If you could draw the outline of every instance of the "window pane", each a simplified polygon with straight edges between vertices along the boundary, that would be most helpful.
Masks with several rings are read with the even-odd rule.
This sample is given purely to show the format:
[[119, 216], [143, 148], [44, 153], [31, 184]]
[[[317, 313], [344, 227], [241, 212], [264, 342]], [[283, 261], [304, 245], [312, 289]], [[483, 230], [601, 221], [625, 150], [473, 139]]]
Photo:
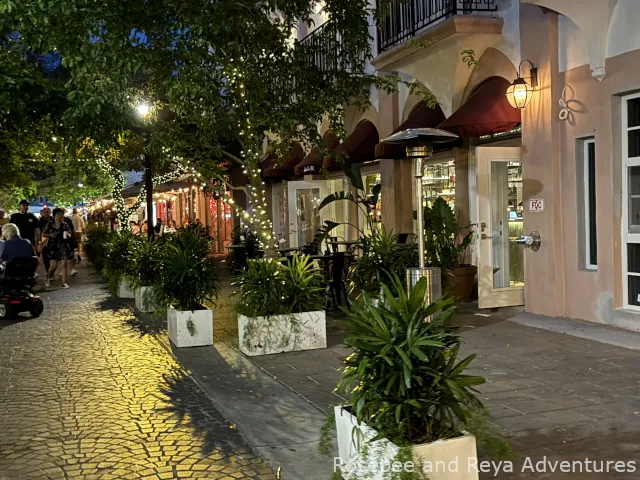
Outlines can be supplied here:
[[626, 125], [629, 127], [640, 126], [640, 98], [634, 98], [636, 99], [629, 100], [627, 104], [628, 117], [627, 120], [628, 124]]
[[640, 306], [640, 277], [628, 275], [628, 304], [632, 306]]
[[629, 202], [629, 213], [628, 211], [629, 219], [629, 232], [640, 233], [640, 166], [628, 167], [628, 180]]
[[628, 243], [627, 246], [628, 268], [628, 272], [635, 273], [640, 273], [640, 244], [636, 244]]
[[587, 233], [589, 237], [589, 250], [588, 254], [589, 258], [589, 263], [592, 265], [597, 265], [597, 239], [596, 216], [596, 184], [595, 161], [595, 142], [588, 143], [588, 155], [586, 169], [587, 167], [588, 181], [587, 203], [588, 213], [588, 220]]
[[627, 133], [628, 137], [628, 158], [632, 158], [640, 156], [640, 130], [632, 130]]

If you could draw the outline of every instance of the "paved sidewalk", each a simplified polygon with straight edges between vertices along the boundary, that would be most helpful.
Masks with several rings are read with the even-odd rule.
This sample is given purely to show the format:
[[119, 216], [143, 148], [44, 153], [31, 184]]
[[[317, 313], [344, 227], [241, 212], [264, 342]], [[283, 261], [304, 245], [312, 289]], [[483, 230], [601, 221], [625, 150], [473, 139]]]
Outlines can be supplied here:
[[[521, 472], [522, 461], [528, 456], [537, 461], [546, 457], [550, 460], [598, 460], [635, 461], [640, 471], [640, 369], [640, 351], [518, 324], [537, 322], [558, 325], [544, 318], [519, 313], [518, 309], [509, 309], [477, 315], [471, 305], [462, 308], [456, 320], [463, 328], [464, 346], [462, 354], [477, 353], [477, 357], [469, 373], [485, 376], [487, 383], [479, 388], [482, 400], [489, 408], [491, 421], [502, 428], [520, 457], [513, 475], [501, 474], [496, 478], [610, 479], [640, 478], [640, 473], [627, 474], [615, 473], [568, 474], [559, 472], [535, 475]], [[278, 380], [323, 411], [342, 399], [332, 391], [338, 380], [340, 360], [351, 352], [340, 345], [341, 331], [334, 326], [329, 326], [330, 344], [329, 349], [258, 357], [251, 360]], [[595, 333], [592, 325], [573, 329], [581, 332], [586, 329], [598, 339], [618, 341], [621, 331], [603, 326]], [[625, 331], [627, 345], [640, 349], [640, 335]], [[492, 474], [481, 474], [481, 478], [495, 478]]]
[[227, 422], [217, 408], [153, 335], [155, 329], [143, 327], [129, 311], [121, 308], [121, 302], [109, 300], [103, 281], [82, 263], [79, 276], [70, 279], [71, 290], [60, 290], [58, 280], [43, 296], [45, 311], [41, 318], [0, 323], [0, 478], [121, 479], [148, 478], [276, 479], [274, 473], [247, 445], [235, 426]]

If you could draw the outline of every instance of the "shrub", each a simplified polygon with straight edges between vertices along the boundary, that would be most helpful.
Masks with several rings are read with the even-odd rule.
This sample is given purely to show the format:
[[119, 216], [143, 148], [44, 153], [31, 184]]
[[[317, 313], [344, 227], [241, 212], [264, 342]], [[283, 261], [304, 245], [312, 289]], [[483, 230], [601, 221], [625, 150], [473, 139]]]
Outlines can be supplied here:
[[240, 286], [239, 298], [235, 306], [237, 313], [249, 317], [256, 317], [289, 314], [320, 310], [322, 305], [323, 280], [314, 267], [313, 262], [308, 256], [295, 254], [285, 265], [271, 259], [249, 260], [247, 271], [235, 278], [233, 284]]
[[116, 295], [118, 291], [120, 280], [126, 277], [130, 271], [131, 267], [131, 250], [134, 243], [141, 241], [139, 237], [135, 236], [128, 230], [109, 232], [105, 245], [105, 249], [104, 264], [102, 270], [102, 274], [107, 280], [110, 293]]
[[156, 259], [157, 279], [154, 283], [152, 294], [153, 304], [159, 307], [166, 307], [173, 306], [176, 310], [187, 311], [201, 310], [206, 301], [215, 302], [220, 290], [220, 285], [214, 260], [208, 257], [209, 247], [209, 241], [197, 231], [192, 229], [186, 229], [174, 235], [170, 240], [165, 242]]
[[[459, 426], [467, 423], [482, 405], [473, 387], [485, 383], [482, 377], [464, 375], [464, 371], [476, 356], [471, 355], [459, 361], [458, 357], [461, 340], [456, 331], [448, 322], [454, 311], [453, 298], [445, 298], [429, 305], [425, 305], [426, 279], [420, 280], [408, 297], [398, 277], [394, 277], [389, 287], [383, 285], [384, 299], [377, 307], [366, 293], [353, 304], [346, 324], [353, 334], [344, 343], [355, 351], [345, 362], [338, 388], [351, 396], [350, 409], [359, 422], [364, 422], [398, 445], [426, 443], [459, 435]], [[439, 311], [443, 312], [430, 322], [424, 320]]]
[[102, 272], [104, 267], [106, 244], [109, 234], [108, 230], [104, 227], [90, 224], [86, 227], [86, 231], [83, 240], [83, 250], [88, 260], [98, 272]]
[[158, 279], [158, 260], [163, 244], [155, 240], [150, 240], [146, 237], [142, 237], [131, 243], [130, 250], [130, 261], [127, 270], [128, 276], [131, 280], [131, 283], [134, 288], [139, 288], [145, 286], [153, 286]]

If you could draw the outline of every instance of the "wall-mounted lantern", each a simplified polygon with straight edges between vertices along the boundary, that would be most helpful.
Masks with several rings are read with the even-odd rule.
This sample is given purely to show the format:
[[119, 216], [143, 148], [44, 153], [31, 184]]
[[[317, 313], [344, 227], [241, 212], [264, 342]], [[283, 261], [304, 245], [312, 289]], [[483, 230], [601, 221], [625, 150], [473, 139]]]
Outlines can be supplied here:
[[[517, 77], [507, 90], [506, 95], [508, 100], [512, 107], [519, 109], [525, 108], [530, 102], [536, 87], [538, 86], [537, 75], [537, 68], [528, 60], [523, 60], [518, 67]], [[523, 62], [527, 62], [531, 65], [530, 72], [529, 83], [520, 74], [521, 67]]]

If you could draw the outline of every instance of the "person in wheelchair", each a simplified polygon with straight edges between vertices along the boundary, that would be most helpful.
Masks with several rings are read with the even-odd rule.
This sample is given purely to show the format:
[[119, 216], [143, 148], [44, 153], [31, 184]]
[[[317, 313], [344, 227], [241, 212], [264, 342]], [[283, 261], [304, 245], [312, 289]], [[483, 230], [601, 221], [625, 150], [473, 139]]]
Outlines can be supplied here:
[[43, 304], [39, 297], [32, 295], [31, 290], [35, 284], [35, 274], [39, 261], [31, 242], [20, 237], [19, 230], [15, 224], [8, 223], [2, 227], [2, 237], [4, 241], [0, 247], [0, 319], [10, 317], [21, 312], [28, 311], [35, 318], [43, 312]]

